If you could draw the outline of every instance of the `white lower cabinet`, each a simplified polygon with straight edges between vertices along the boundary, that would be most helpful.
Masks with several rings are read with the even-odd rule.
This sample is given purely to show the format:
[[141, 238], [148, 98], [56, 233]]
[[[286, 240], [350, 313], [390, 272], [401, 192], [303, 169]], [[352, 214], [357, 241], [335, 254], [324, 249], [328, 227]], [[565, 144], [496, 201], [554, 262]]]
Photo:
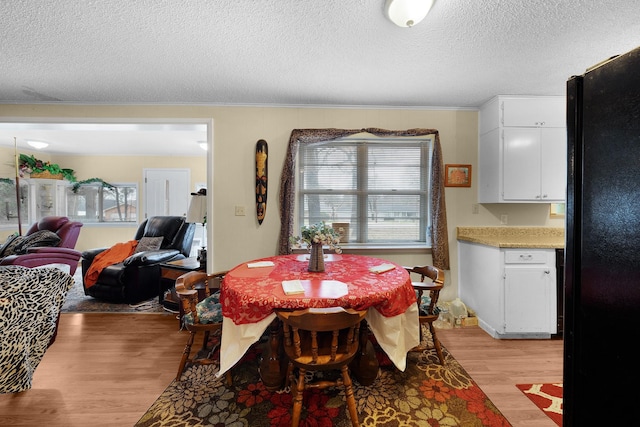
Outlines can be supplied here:
[[458, 240], [459, 256], [459, 292], [461, 300], [476, 313], [480, 327], [495, 338], [548, 338], [557, 331], [556, 306], [556, 282], [555, 249], [522, 249], [500, 248]]

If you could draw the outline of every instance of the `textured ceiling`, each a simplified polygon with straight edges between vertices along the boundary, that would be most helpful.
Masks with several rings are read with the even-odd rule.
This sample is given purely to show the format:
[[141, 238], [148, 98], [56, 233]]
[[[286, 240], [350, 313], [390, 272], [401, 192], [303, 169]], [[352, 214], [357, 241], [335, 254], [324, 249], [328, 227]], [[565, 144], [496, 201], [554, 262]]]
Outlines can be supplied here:
[[65, 103], [117, 104], [144, 103], [239, 105], [300, 105], [475, 108], [496, 94], [563, 95], [567, 78], [613, 55], [624, 53], [640, 45], [640, 3], [636, 0], [437, 0], [424, 21], [412, 28], [398, 28], [384, 17], [384, 0], [9, 0], [0, 2], [0, 103], [60, 102]]

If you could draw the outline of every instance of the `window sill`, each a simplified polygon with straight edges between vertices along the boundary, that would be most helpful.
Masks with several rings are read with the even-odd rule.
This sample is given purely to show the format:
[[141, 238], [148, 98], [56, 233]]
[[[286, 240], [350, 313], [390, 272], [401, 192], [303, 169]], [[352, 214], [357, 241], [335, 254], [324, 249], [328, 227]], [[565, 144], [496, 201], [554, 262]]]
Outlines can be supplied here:
[[[424, 245], [380, 245], [358, 244], [346, 244], [341, 246], [342, 252], [346, 254], [365, 254], [369, 255], [382, 254], [431, 254], [431, 248]], [[292, 253], [297, 254], [309, 253], [306, 248], [297, 248], [292, 250]], [[325, 253], [333, 252], [327, 248], [323, 249]]]

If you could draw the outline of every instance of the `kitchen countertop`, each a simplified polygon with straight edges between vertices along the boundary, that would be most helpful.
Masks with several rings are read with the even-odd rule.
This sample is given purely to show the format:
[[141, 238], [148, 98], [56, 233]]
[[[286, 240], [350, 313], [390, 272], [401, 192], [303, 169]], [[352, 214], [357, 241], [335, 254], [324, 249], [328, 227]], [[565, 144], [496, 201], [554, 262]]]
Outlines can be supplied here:
[[503, 248], [564, 248], [565, 241], [564, 228], [552, 227], [457, 227], [457, 240], [465, 241]]

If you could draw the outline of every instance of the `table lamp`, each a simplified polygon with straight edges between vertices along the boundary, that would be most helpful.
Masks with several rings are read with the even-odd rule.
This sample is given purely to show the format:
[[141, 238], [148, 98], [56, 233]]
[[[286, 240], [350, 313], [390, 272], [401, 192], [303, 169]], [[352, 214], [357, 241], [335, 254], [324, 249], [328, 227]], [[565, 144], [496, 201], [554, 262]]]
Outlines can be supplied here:
[[203, 223], [203, 236], [201, 241], [202, 247], [198, 250], [198, 254], [197, 258], [201, 265], [206, 264], [207, 252], [204, 245], [206, 229], [207, 205], [206, 189], [201, 189], [195, 193], [191, 193], [191, 199], [186, 219], [188, 223]]

